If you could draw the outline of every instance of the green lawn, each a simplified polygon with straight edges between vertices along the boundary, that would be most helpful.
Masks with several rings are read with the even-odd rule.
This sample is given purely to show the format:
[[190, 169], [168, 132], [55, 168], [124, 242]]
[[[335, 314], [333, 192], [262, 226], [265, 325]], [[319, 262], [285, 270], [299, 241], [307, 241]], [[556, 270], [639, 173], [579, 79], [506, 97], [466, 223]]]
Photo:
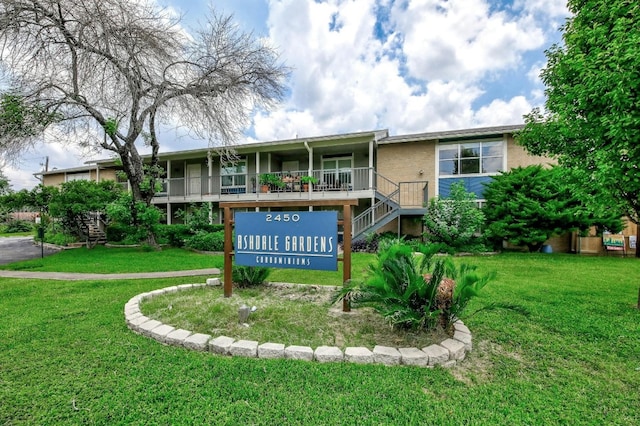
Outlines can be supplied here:
[[34, 231], [24, 232], [10, 233], [2, 232], [0, 229], [0, 237], [13, 237], [30, 236], [34, 236]]
[[98, 273], [126, 273], [183, 270], [222, 267], [223, 263], [223, 257], [196, 253], [186, 250], [174, 248], [168, 248], [158, 251], [146, 251], [141, 248], [109, 248], [102, 246], [98, 246], [92, 249], [81, 248], [61, 251], [53, 255], [26, 261], [17, 262], [7, 265], [0, 265], [0, 269], [39, 271]]
[[[324, 364], [279, 360], [263, 360], [222, 357], [165, 346], [130, 332], [124, 324], [123, 307], [129, 298], [142, 292], [186, 282], [201, 282], [204, 278], [155, 280], [62, 282], [43, 280], [0, 279], [0, 424], [442, 424], [640, 424], [640, 312], [635, 307], [638, 295], [640, 262], [635, 259], [579, 257], [567, 255], [506, 255], [457, 259], [478, 264], [481, 270], [498, 270], [498, 276], [470, 306], [469, 313], [490, 306], [464, 319], [474, 334], [474, 350], [461, 365], [451, 370], [345, 364]], [[138, 272], [142, 266], [165, 269], [169, 260], [159, 261], [158, 253], [129, 253], [130, 267]], [[184, 261], [210, 268], [208, 256], [175, 251], [174, 256], [185, 256]], [[315, 275], [274, 271], [278, 279]], [[73, 262], [58, 256], [59, 268], [70, 268]], [[101, 257], [121, 256], [115, 252], [104, 252]]]

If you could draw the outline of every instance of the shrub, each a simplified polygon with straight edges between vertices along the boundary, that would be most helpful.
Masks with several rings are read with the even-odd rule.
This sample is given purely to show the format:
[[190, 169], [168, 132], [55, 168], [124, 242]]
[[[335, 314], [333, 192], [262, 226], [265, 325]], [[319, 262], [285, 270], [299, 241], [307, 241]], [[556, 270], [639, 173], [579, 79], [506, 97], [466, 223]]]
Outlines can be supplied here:
[[375, 233], [365, 235], [365, 238], [363, 239], [356, 240], [352, 242], [352, 252], [364, 252], [373, 253], [377, 252], [378, 247], [378, 243], [380, 238], [379, 234]]
[[210, 232], [216, 232], [209, 230], [210, 217], [215, 218], [215, 215], [211, 215], [212, 207], [212, 203], [208, 202], [206, 203], [198, 204], [194, 203], [190, 204], [186, 210], [178, 209], [175, 213], [176, 218], [180, 219], [186, 225], [194, 232], [201, 230], [206, 230]]
[[484, 210], [487, 221], [486, 234], [499, 248], [504, 240], [518, 246], [525, 246], [532, 252], [538, 251], [548, 238], [554, 235], [560, 235], [568, 231], [586, 230], [593, 226], [619, 232], [623, 228], [620, 218], [623, 214], [607, 192], [590, 183], [584, 183], [579, 171], [560, 167], [546, 168], [537, 166], [519, 167], [494, 177], [484, 192], [486, 203]]
[[210, 233], [203, 231], [198, 231], [196, 234], [188, 238], [185, 243], [186, 247], [196, 250], [207, 251], [224, 251], [224, 232], [218, 232]]
[[180, 224], [176, 225], [158, 225], [158, 239], [164, 241], [170, 245], [174, 247], [184, 247], [187, 239], [191, 238], [194, 234], [189, 226]]
[[212, 233], [213, 232], [217, 232], [224, 231], [224, 224], [205, 224], [207, 225], [202, 225], [201, 231], [202, 230]]
[[7, 223], [5, 227], [5, 233], [12, 233], [29, 232], [33, 230], [33, 224], [30, 222], [24, 220], [20, 220], [16, 219], [17, 220], [12, 220]]
[[60, 246], [65, 246], [69, 244], [77, 241], [77, 238], [69, 234], [63, 232], [59, 232], [51, 233], [47, 232], [45, 235], [44, 240], [46, 243], [53, 244]]
[[155, 235], [160, 225], [159, 223], [163, 213], [156, 206], [149, 206], [140, 201], [134, 202], [131, 194], [123, 194], [115, 201], [107, 205], [106, 212], [109, 219], [119, 224], [132, 226], [135, 230], [136, 236], [127, 236], [123, 242], [130, 243], [138, 243], [144, 240], [154, 245], [155, 241]]
[[437, 197], [430, 200], [429, 207], [424, 218], [426, 239], [431, 243], [440, 243], [445, 244], [459, 251], [467, 251], [467, 247], [477, 244], [478, 235], [484, 222], [484, 214], [476, 205], [476, 196], [472, 193], [467, 193], [463, 183], [456, 183], [451, 185], [449, 198]]
[[397, 235], [392, 232], [385, 232], [381, 234], [375, 233], [367, 234], [364, 239], [358, 240], [352, 242], [352, 252], [361, 252], [376, 253], [378, 250], [381, 243], [384, 244], [385, 241], [392, 241], [397, 240]]
[[110, 224], [105, 230], [106, 237], [109, 242], [121, 242], [126, 239], [127, 236], [135, 232], [135, 228], [128, 225], [114, 224]]
[[[334, 302], [347, 297], [353, 308], [371, 307], [381, 314], [395, 327], [418, 330], [430, 330], [440, 326], [447, 329], [453, 319], [461, 314], [468, 302], [494, 276], [490, 274], [481, 277], [474, 273], [475, 267], [466, 265], [456, 269], [449, 257], [434, 259], [434, 255], [440, 248], [436, 245], [429, 247], [421, 246], [416, 255], [411, 246], [400, 239], [382, 245], [376, 262], [369, 266], [368, 276], [363, 283], [352, 282], [340, 290], [334, 298]], [[457, 286], [456, 279], [461, 283]]]
[[243, 288], [260, 285], [264, 283], [268, 277], [271, 271], [269, 268], [237, 265], [233, 265], [232, 272], [232, 280], [238, 287]]

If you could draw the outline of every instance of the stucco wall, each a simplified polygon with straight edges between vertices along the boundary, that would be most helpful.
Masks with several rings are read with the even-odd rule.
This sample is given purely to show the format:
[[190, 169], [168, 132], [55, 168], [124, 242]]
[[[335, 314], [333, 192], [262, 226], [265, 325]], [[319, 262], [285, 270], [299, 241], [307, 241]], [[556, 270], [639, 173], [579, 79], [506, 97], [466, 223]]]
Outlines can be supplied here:
[[43, 185], [48, 186], [58, 186], [63, 183], [65, 182], [65, 177], [64, 173], [59, 173], [61, 174], [45, 175], [43, 178]]

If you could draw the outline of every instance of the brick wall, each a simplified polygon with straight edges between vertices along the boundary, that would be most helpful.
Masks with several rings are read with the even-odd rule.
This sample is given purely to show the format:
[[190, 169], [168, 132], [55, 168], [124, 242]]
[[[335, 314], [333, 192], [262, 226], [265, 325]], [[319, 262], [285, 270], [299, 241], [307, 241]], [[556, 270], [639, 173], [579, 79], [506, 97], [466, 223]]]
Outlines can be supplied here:
[[429, 197], [433, 196], [436, 179], [435, 172], [436, 156], [435, 141], [422, 141], [420, 142], [415, 142], [381, 145], [378, 147], [377, 168], [378, 173], [395, 182], [424, 181], [429, 181]]
[[549, 164], [556, 164], [557, 161], [548, 157], [530, 155], [523, 147], [515, 143], [513, 136], [509, 136], [507, 140], [507, 169], [511, 169], [517, 167], [523, 167], [540, 164], [544, 165]]

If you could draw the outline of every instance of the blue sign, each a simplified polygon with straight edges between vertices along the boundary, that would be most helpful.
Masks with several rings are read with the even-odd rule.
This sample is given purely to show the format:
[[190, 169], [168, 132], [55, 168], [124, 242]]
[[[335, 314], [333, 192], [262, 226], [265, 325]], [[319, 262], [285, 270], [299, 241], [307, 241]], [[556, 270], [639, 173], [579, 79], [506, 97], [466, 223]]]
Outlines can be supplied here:
[[235, 214], [235, 237], [234, 241], [235, 255], [235, 261], [237, 265], [320, 270], [337, 270], [337, 211], [303, 212], [239, 212]]

